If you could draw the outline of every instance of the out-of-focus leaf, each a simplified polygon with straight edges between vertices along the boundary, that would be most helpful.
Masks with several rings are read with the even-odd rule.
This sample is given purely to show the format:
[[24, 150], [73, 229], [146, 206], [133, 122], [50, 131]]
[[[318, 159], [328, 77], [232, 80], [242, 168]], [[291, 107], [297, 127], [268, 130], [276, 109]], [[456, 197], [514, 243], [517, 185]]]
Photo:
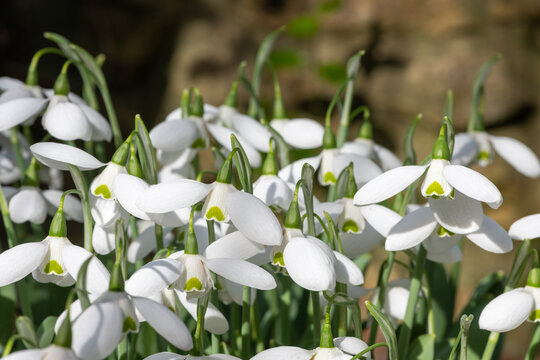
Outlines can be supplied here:
[[444, 341], [446, 335], [447, 327], [452, 324], [453, 316], [455, 290], [449, 281], [444, 266], [441, 264], [426, 260], [426, 272], [431, 295], [431, 303], [434, 319], [434, 331], [438, 342]]
[[37, 331], [37, 336], [39, 340], [39, 347], [42, 348], [46, 347], [51, 344], [55, 334], [54, 328], [58, 317], [56, 316], [49, 316], [43, 320], [43, 321], [40, 325]]
[[444, 116], [448, 117], [452, 124], [454, 119], [453, 116], [454, 100], [453, 96], [453, 92], [450, 90], [448, 90], [447, 93], [444, 106], [443, 115]]
[[303, 59], [299, 51], [295, 50], [275, 50], [270, 54], [269, 59], [275, 68], [294, 67], [301, 65], [303, 63]]
[[135, 115], [135, 128], [137, 131], [139, 136], [136, 137], [137, 146], [143, 172], [145, 178], [148, 183], [153, 184], [157, 184], [157, 172], [156, 157], [149, 134], [145, 125], [140, 115]]
[[315, 224], [314, 220], [313, 197], [313, 188], [314, 168], [306, 162], [302, 169], [302, 190], [303, 192], [308, 223], [308, 234], [315, 237]]
[[38, 338], [37, 338], [33, 323], [28, 317], [24, 316], [19, 316], [16, 320], [16, 327], [17, 331], [23, 338], [23, 342], [26, 348], [29, 349], [38, 348], [39, 346]]
[[392, 324], [388, 318], [382, 312], [378, 307], [369, 301], [365, 302], [367, 309], [378, 323], [381, 330], [382, 331], [388, 345], [388, 352], [389, 360], [398, 360], [398, 347], [397, 338]]
[[413, 342], [409, 351], [407, 355], [407, 360], [414, 360], [418, 359], [427, 360], [434, 359], [435, 353], [435, 334], [425, 334], [416, 338]]
[[405, 136], [403, 145], [404, 147], [404, 160], [403, 165], [416, 165], [416, 153], [414, 149], [414, 145], [413, 143], [415, 130], [417, 126], [419, 121], [422, 117], [422, 114], [418, 114], [411, 122], [408, 126]]
[[319, 30], [319, 25], [317, 19], [312, 15], [301, 15], [291, 21], [287, 26], [287, 31], [293, 36], [301, 38], [305, 38], [314, 36]]
[[355, 264], [359, 267], [363, 274], [364, 272], [364, 275], [367, 268], [367, 267], [372, 259], [372, 254], [368, 253], [366, 253], [357, 257], [353, 260]]
[[484, 85], [488, 74], [493, 64], [494, 64], [501, 58], [501, 54], [496, 54], [483, 64], [476, 76], [473, 87], [470, 116], [467, 131], [484, 131], [483, 113], [484, 91]]
[[0, 322], [0, 349], [2, 352], [6, 343], [11, 335], [13, 330], [13, 326], [15, 315], [15, 303], [16, 301], [15, 284], [12, 284], [7, 286], [0, 288], [0, 319], [3, 319]]
[[340, 84], [344, 82], [347, 78], [347, 72], [346, 68], [343, 64], [331, 63], [326, 63], [328, 64], [323, 64], [319, 66], [318, 73], [321, 78], [329, 82], [334, 83]]
[[341, 0], [329, 0], [324, 2], [319, 6], [319, 10], [326, 13], [335, 11], [342, 7], [343, 1]]

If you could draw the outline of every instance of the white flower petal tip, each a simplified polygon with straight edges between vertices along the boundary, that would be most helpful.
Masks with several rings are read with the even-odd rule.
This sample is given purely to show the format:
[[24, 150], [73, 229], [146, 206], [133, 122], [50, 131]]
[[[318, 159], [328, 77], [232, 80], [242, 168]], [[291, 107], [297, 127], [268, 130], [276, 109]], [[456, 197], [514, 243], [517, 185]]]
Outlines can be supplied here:
[[478, 147], [474, 137], [467, 133], [459, 133], [455, 135], [454, 144], [454, 148], [452, 157], [451, 162], [452, 164], [468, 166], [470, 164], [474, 161], [477, 155], [478, 151]]
[[446, 180], [456, 189], [465, 195], [473, 199], [486, 203], [492, 208], [497, 209], [502, 204], [503, 200], [501, 193], [491, 181], [481, 174], [464, 166], [458, 165], [448, 165], [444, 167], [443, 173]]
[[434, 217], [440, 225], [449, 231], [458, 234], [467, 234], [479, 230], [482, 224], [483, 218], [482, 204], [478, 201], [462, 194], [455, 189], [454, 195], [454, 199], [444, 198], [436, 199], [428, 198], [429, 205]]
[[183, 266], [181, 262], [171, 259], [157, 259], [146, 264], [138, 270], [126, 281], [125, 288], [126, 292], [134, 296], [150, 297], [152, 295], [157, 293], [166, 288], [176, 280], [181, 274], [183, 270]]
[[470, 240], [483, 249], [490, 252], [499, 254], [508, 252], [512, 250], [513, 246], [512, 240], [506, 231], [492, 219], [484, 215], [484, 217], [481, 228], [477, 231], [466, 235]]
[[242, 260], [246, 260], [256, 255], [262, 251], [264, 251], [264, 246], [258, 243], [249, 240], [239, 231], [235, 231], [220, 238], [211, 244], [204, 250], [204, 254], [207, 259], [218, 258], [232, 258]]
[[250, 163], [254, 168], [259, 168], [262, 164], [262, 158], [260, 154], [256, 149], [251, 146], [249, 142], [235, 132], [227, 128], [217, 125], [211, 124], [207, 125], [210, 134], [214, 137], [216, 141], [228, 150], [232, 152], [231, 139], [231, 134], [234, 134], [244, 149]]
[[188, 207], [198, 202], [206, 196], [212, 188], [212, 186], [201, 182], [187, 179], [178, 180], [151, 186], [141, 194], [136, 203], [139, 209], [145, 212], [152, 213], [164, 213]]
[[364, 277], [361, 271], [356, 264], [344, 255], [338, 252], [334, 251], [334, 254], [337, 260], [336, 265], [336, 281], [357, 286], [364, 283]]
[[389, 235], [386, 240], [385, 247], [387, 251], [399, 251], [412, 248], [423, 241], [431, 235], [438, 225], [430, 208], [426, 207], [422, 207], [414, 211], [406, 216], [392, 228]]
[[7, 130], [22, 123], [32, 117], [40, 113], [46, 105], [47, 101], [46, 99], [26, 97], [28, 98], [22, 98], [16, 99], [0, 104], [0, 131]]
[[419, 166], [413, 165], [411, 166], [404, 166], [392, 169], [378, 176], [370, 181], [357, 191], [354, 197], [354, 204], [358, 206], [377, 203], [387, 199], [395, 195], [405, 189], [422, 175], [427, 167], [428, 166]]
[[29, 274], [40, 265], [47, 252], [47, 246], [41, 242], [36, 242], [30, 243], [21, 244], [5, 251], [0, 254], [0, 261], [3, 271], [0, 272], [0, 287], [2, 287], [20, 280]]
[[[346, 353], [351, 355], [355, 355], [361, 352], [367, 348], [368, 344], [361, 340], [355, 337], [338, 337], [334, 339], [334, 345], [341, 350]], [[363, 355], [369, 359], [371, 358], [371, 352], [369, 352]]]
[[152, 129], [149, 134], [153, 145], [156, 148], [165, 151], [180, 151], [192, 145], [199, 135], [198, 127], [193, 121], [185, 119], [180, 120], [174, 120], [162, 122]]
[[520, 141], [507, 137], [503, 137], [489, 136], [492, 145], [497, 153], [519, 172], [524, 175], [533, 178], [538, 178], [540, 175], [540, 161], [534, 152]]
[[535, 239], [540, 237], [540, 214], [534, 214], [522, 218], [513, 223], [510, 227], [509, 232], [510, 237], [517, 240]]
[[362, 206], [360, 209], [362, 214], [369, 224], [380, 234], [387, 238], [391, 230], [402, 218], [399, 214], [388, 208], [380, 205], [370, 205], [366, 206]]
[[[109, 287], [110, 275], [107, 269], [97, 257], [93, 256], [88, 265], [86, 272], [86, 288], [90, 294], [100, 294], [106, 291]], [[67, 270], [74, 279], [78, 279], [80, 269], [84, 263], [92, 254], [85, 249], [81, 247], [73, 245], [65, 246], [62, 252], [62, 257]]]
[[45, 113], [42, 120], [43, 126], [52, 136], [58, 139], [66, 141], [76, 140], [80, 139], [88, 141], [92, 139], [92, 128], [84, 113], [78, 105], [65, 101], [54, 103], [51, 101], [49, 107]]
[[[207, 311], [205, 314], [205, 329], [214, 334], [220, 335], [223, 334], [229, 330], [229, 325], [227, 320], [221, 312], [210, 302], [208, 305]], [[197, 317], [197, 305], [198, 299], [193, 297], [188, 298], [186, 292], [176, 291], [178, 298], [182, 304], [194, 319], [198, 318]]]
[[312, 359], [314, 354], [312, 350], [306, 350], [298, 347], [288, 346], [278, 346], [280, 347], [271, 348], [263, 351], [254, 356], [249, 360], [308, 360]]
[[40, 142], [29, 147], [35, 158], [47, 166], [53, 168], [66, 171], [70, 169], [68, 165], [73, 165], [83, 171], [96, 169], [106, 165], [91, 155], [82, 150], [72, 146], [58, 143], [48, 142]]
[[9, 210], [10, 216], [13, 222], [20, 224], [28, 221], [37, 224], [42, 224], [45, 220], [47, 216], [47, 204], [39, 189], [34, 187], [23, 187], [10, 199], [9, 206]]
[[322, 146], [322, 140], [324, 131], [324, 127], [316, 121], [308, 119], [293, 119], [285, 122], [280, 133], [283, 137], [286, 143], [296, 148], [303, 149], [313, 149]]
[[500, 295], [487, 304], [480, 315], [479, 322], [479, 328], [495, 332], [506, 332], [515, 329], [525, 321], [533, 310], [534, 300], [532, 295], [527, 291], [522, 288], [518, 288]]
[[256, 289], [265, 290], [269, 290], [274, 289], [277, 285], [273, 276], [265, 270], [257, 266], [246, 261], [234, 259], [216, 258], [218, 259], [208, 259], [207, 264], [210, 269], [217, 274], [233, 282]]
[[236, 131], [252, 146], [259, 151], [267, 153], [269, 149], [269, 143], [271, 136], [270, 131], [266, 127], [256, 120], [249, 116], [237, 113], [232, 118], [232, 124]]
[[230, 218], [235, 227], [248, 239], [264, 245], [277, 245], [281, 244], [282, 238], [282, 230], [279, 222], [270, 209], [260, 200], [253, 195], [241, 192], [232, 192], [227, 198], [227, 207]]
[[121, 206], [129, 213], [138, 218], [145, 220], [151, 220], [147, 213], [141, 210], [137, 205], [137, 200], [146, 189], [148, 189], [148, 184], [143, 180], [135, 176], [127, 174], [120, 174], [116, 176], [113, 185], [113, 189], [117, 199]]

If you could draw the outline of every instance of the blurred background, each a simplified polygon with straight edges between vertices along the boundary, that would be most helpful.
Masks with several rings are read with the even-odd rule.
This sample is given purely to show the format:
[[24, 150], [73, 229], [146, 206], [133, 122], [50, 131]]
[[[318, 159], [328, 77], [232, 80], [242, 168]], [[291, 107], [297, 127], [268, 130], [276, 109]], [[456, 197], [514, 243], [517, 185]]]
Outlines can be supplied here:
[[[284, 24], [288, 27], [276, 42], [271, 57], [279, 78], [288, 115], [307, 117], [322, 121], [328, 104], [344, 79], [346, 60], [361, 48], [366, 50], [357, 82], [353, 106], [366, 105], [371, 109], [376, 141], [401, 154], [401, 140], [408, 122], [418, 113], [424, 114], [414, 139], [420, 159], [429, 153], [440, 124], [445, 93], [450, 89], [454, 91], [456, 132], [464, 131], [468, 120], [472, 85], [476, 72], [489, 57], [499, 52], [504, 57], [493, 67], [486, 84], [485, 120], [490, 134], [511, 136], [528, 144], [536, 153], [540, 153], [540, 112], [540, 0], [440, 0], [436, 1], [344, 0], [216, 0], [182, 1], [173, 0], [0, 1], [0, 75], [24, 79], [33, 52], [51, 44], [41, 36], [46, 31], [58, 32], [95, 54], [105, 53], [106, 61], [103, 68], [125, 134], [131, 130], [135, 113], [140, 113], [151, 128], [179, 104], [181, 91], [190, 86], [198, 87], [207, 103], [220, 106], [230, 88], [240, 62], [246, 60], [249, 75], [259, 45], [265, 35]], [[498, 211], [485, 210], [507, 230], [512, 222], [528, 214], [540, 212], [540, 183], [520, 175], [498, 158], [493, 165], [480, 171], [498, 185], [506, 201]], [[463, 307], [477, 283], [488, 272], [500, 269], [508, 270], [513, 254], [495, 255], [485, 253], [474, 245], [466, 244], [457, 308]], [[504, 359], [521, 359], [532, 330], [529, 323], [508, 335], [504, 352]], [[53, 56], [43, 59], [39, 68], [41, 86], [52, 87], [62, 63]], [[271, 76], [266, 72], [263, 77], [262, 92], [263, 104], [271, 106], [273, 98]], [[367, 286], [373, 286], [376, 281], [376, 269], [367, 275]], [[240, 108], [245, 111], [248, 97], [242, 88]], [[73, 75], [72, 88], [76, 91], [81, 87]], [[353, 124], [349, 138], [354, 138], [358, 124]]]

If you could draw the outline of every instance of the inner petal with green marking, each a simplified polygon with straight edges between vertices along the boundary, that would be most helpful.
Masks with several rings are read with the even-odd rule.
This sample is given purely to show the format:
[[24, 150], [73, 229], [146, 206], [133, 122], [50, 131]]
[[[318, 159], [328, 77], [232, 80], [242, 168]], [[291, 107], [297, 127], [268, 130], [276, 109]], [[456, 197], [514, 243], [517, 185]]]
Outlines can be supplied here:
[[44, 268], [44, 272], [47, 274], [51, 274], [54, 273], [58, 275], [60, 275], [64, 273], [62, 266], [55, 260], [51, 260], [46, 264]]
[[444, 191], [442, 187], [437, 181], [433, 181], [427, 188], [426, 190], [426, 194], [429, 196], [439, 196], [439, 197], [444, 195]]
[[101, 196], [106, 199], [110, 199], [111, 197], [111, 192], [107, 185], [103, 184], [102, 184], [95, 189], [94, 194], [97, 196]]
[[203, 287], [202, 283], [198, 278], [192, 277], [186, 283], [184, 289], [186, 291], [202, 291]]
[[345, 221], [342, 227], [342, 231], [344, 232], [353, 233], [357, 233], [359, 232], [359, 228], [357, 223], [353, 220], [349, 219], [350, 220]]
[[529, 316], [528, 320], [532, 322], [539, 322], [540, 320], [540, 310], [533, 310]]
[[225, 217], [222, 211], [219, 207], [215, 206], [214, 206], [207, 210], [207, 211], [205, 215], [206, 219], [214, 219], [217, 221], [224, 221], [225, 219]]
[[337, 180], [336, 179], [335, 175], [331, 172], [326, 172], [324, 175], [324, 183], [336, 183]]
[[124, 320], [123, 323], [122, 332], [124, 333], [128, 331], [132, 331], [134, 332], [138, 329], [134, 320], [131, 316], [127, 316]]
[[285, 266], [283, 257], [283, 253], [281, 252], [276, 252], [276, 253], [273, 257], [273, 262], [272, 260], [273, 265]]

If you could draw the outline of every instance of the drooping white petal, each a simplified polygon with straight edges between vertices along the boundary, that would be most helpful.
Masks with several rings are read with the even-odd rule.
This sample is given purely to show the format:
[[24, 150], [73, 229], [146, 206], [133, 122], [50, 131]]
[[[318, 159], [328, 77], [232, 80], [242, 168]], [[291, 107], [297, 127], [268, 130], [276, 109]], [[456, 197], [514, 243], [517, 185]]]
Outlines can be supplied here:
[[227, 200], [227, 208], [231, 221], [240, 232], [250, 240], [265, 245], [280, 245], [282, 238], [282, 230], [279, 222], [272, 212], [261, 200], [250, 194], [237, 191], [228, 195]]
[[254, 168], [259, 168], [262, 164], [262, 158], [258, 151], [249, 144], [249, 142], [235, 132], [230, 129], [225, 128], [221, 126], [212, 124], [207, 124], [208, 129], [211, 135], [215, 138], [218, 143], [228, 150], [232, 152], [231, 139], [231, 134], [235, 134], [238, 140], [244, 149], [248, 158], [249, 162]]
[[374, 205], [363, 206], [360, 208], [363, 216], [372, 227], [380, 234], [385, 237], [387, 237], [392, 229], [402, 218], [399, 214], [388, 208], [383, 206], [374, 204]]
[[286, 122], [280, 132], [286, 143], [296, 148], [303, 149], [313, 149], [322, 146], [322, 140], [324, 131], [324, 127], [316, 121], [309, 119], [291, 119]]
[[[422, 244], [428, 253], [440, 253], [445, 252], [450, 249], [459, 245], [459, 243], [462, 237], [461, 235], [451, 235], [445, 232], [442, 237], [436, 232], [435, 232], [425, 240]], [[443, 230], [441, 227], [439, 230]]]
[[253, 195], [263, 201], [266, 205], [271, 206], [273, 205], [278, 206], [283, 209], [287, 209], [293, 197], [293, 191], [284, 180], [277, 176], [273, 175], [261, 175], [253, 185]]
[[473, 199], [487, 203], [491, 207], [495, 209], [501, 205], [503, 200], [500, 192], [497, 188], [491, 181], [481, 174], [464, 166], [458, 165], [449, 165], [444, 167], [443, 174], [447, 181], [456, 189], [465, 195]]
[[114, 302], [102, 302], [91, 305], [72, 323], [72, 347], [75, 353], [80, 357], [84, 359], [101, 359], [106, 357], [113, 352], [124, 336], [122, 330], [124, 318], [123, 312], [118, 304]]
[[391, 151], [384, 147], [375, 143], [373, 148], [376, 156], [383, 171], [387, 171], [394, 168], [401, 166], [402, 164], [401, 160]]
[[335, 285], [336, 280], [335, 261], [335, 256], [331, 257], [317, 242], [316, 238], [293, 238], [285, 248], [283, 255], [285, 266], [289, 275], [297, 284], [306, 289], [313, 291], [331, 290]]
[[235, 231], [220, 238], [208, 246], [204, 251], [204, 255], [207, 259], [218, 258], [230, 258], [242, 260], [246, 260], [264, 250], [264, 247], [260, 244], [249, 240], [239, 231]]
[[37, 224], [42, 224], [45, 220], [47, 216], [47, 204], [39, 189], [35, 187], [24, 187], [12, 197], [9, 203], [9, 211], [12, 221], [16, 223], [23, 223], [27, 221]]
[[79, 107], [85, 115], [92, 130], [91, 141], [105, 141], [109, 142], [112, 138], [112, 130], [111, 126], [107, 120], [100, 113], [89, 106], [83, 103], [78, 104]]
[[27, 97], [0, 103], [0, 131], [7, 130], [22, 123], [32, 117], [40, 113], [47, 103], [46, 99]]
[[67, 141], [80, 139], [88, 141], [91, 140], [92, 132], [92, 128], [84, 113], [78, 105], [68, 102], [63, 102], [51, 103], [43, 117], [43, 127], [54, 137], [58, 139]]
[[182, 360], [186, 359], [186, 355], [179, 355], [174, 353], [168, 352], [160, 352], [147, 357], [143, 360]]
[[336, 281], [347, 284], [356, 285], [360, 285], [364, 283], [364, 278], [362, 272], [358, 266], [346, 256], [338, 252], [334, 251], [334, 254], [336, 258]]
[[313, 167], [316, 171], [318, 169], [321, 159], [320, 155], [319, 156], [311, 157], [305, 158], [295, 161], [279, 170], [278, 175], [281, 178], [286, 182], [295, 184], [302, 176], [302, 169], [304, 164], [307, 163]]
[[149, 133], [153, 146], [164, 151], [180, 151], [191, 146], [196, 139], [200, 136], [197, 125], [193, 121], [185, 119], [180, 120], [174, 120], [162, 122], [152, 129]]
[[7, 356], [2, 358], [4, 360], [41, 360], [45, 357], [46, 349], [30, 349], [28, 350], [17, 351], [13, 353], [12, 353]]
[[271, 136], [270, 131], [266, 127], [256, 120], [246, 115], [241, 114], [237, 113], [232, 118], [232, 124], [235, 130], [252, 146], [259, 151], [266, 153], [269, 151], [269, 143]]
[[62, 251], [62, 257], [64, 261], [64, 264], [67, 270], [74, 279], [78, 279], [79, 271], [86, 260], [91, 256], [93, 256], [88, 265], [86, 272], [86, 290], [92, 294], [100, 294], [104, 292], [108, 289], [110, 279], [110, 275], [107, 269], [100, 260], [84, 248], [69, 244], [71, 245], [66, 245]]
[[[344, 352], [351, 355], [356, 355], [364, 350], [369, 346], [365, 342], [358, 338], [354, 337], [338, 337], [334, 339], [334, 345], [338, 348]], [[371, 351], [363, 355], [369, 359], [371, 358]]]
[[534, 214], [522, 218], [516, 221], [511, 225], [509, 230], [509, 234], [512, 238], [517, 240], [534, 239], [540, 237], [540, 214]]
[[15, 88], [21, 87], [25, 87], [25, 83], [22, 81], [18, 79], [6, 76], [1, 76], [0, 79], [0, 90], [4, 91]]
[[190, 350], [193, 346], [193, 341], [190, 333], [185, 324], [174, 313], [164, 306], [152, 300], [140, 297], [133, 297], [133, 303], [136, 308], [154, 329], [160, 335], [173, 345], [184, 351]]
[[101, 255], [105, 255], [109, 253], [115, 249], [115, 228], [116, 227], [112, 226], [108, 228], [100, 226], [96, 224], [93, 229], [92, 238], [92, 242], [94, 249], [97, 253]]
[[[229, 330], [229, 325], [227, 320], [224, 316], [212, 303], [208, 303], [208, 306], [205, 315], [205, 320], [204, 325], [205, 329], [214, 334], [220, 335], [223, 334]], [[184, 307], [190, 314], [194, 319], [197, 319], [197, 298], [188, 298], [186, 292], [177, 291], [178, 298]]]
[[207, 264], [208, 268], [217, 274], [233, 282], [257, 289], [264, 290], [270, 290], [276, 287], [276, 282], [272, 275], [260, 267], [243, 260], [219, 258], [215, 258], [213, 259], [208, 259]]
[[376, 246], [383, 243], [384, 239], [368, 222], [362, 232], [358, 234], [340, 233], [340, 237], [344, 253], [346, 255], [350, 258], [354, 258], [362, 254], [366, 253], [370, 251]]
[[157, 259], [146, 264], [134, 273], [125, 283], [125, 289], [128, 294], [135, 296], [150, 297], [150, 296], [159, 292], [174, 282], [180, 275], [184, 268], [182, 263], [178, 261], [170, 259]]
[[41, 242], [33, 242], [18, 245], [1, 253], [0, 254], [0, 287], [16, 282], [23, 278], [29, 274], [40, 265], [47, 252], [47, 245]]
[[454, 142], [454, 148], [451, 161], [452, 164], [468, 166], [470, 164], [474, 161], [477, 155], [478, 151], [477, 143], [473, 137], [467, 133], [459, 133], [455, 135]]
[[430, 252], [428, 251], [427, 255], [427, 259], [435, 262], [447, 264], [454, 263], [458, 262], [462, 260], [462, 253], [458, 245], [451, 248], [442, 252]]
[[139, 209], [145, 212], [154, 213], [164, 213], [188, 207], [198, 202], [206, 196], [212, 188], [212, 186], [198, 181], [186, 179], [182, 179], [150, 186], [141, 194], [136, 203]]
[[428, 166], [420, 166], [413, 165], [409, 166], [404, 166], [392, 169], [378, 176], [360, 188], [354, 197], [354, 205], [366, 205], [380, 202], [393, 196], [405, 189], [422, 175], [427, 167]]
[[430, 208], [426, 207], [422, 207], [407, 215], [392, 228], [389, 235], [386, 240], [385, 247], [387, 251], [398, 251], [412, 248], [420, 243], [433, 233], [437, 226], [437, 223]]
[[113, 187], [117, 200], [127, 212], [138, 218], [145, 220], [151, 220], [147, 213], [139, 208], [137, 204], [138, 199], [144, 192], [148, 188], [148, 184], [143, 180], [135, 176], [124, 174], [120, 174], [114, 179]]
[[480, 315], [479, 322], [479, 328], [496, 332], [506, 332], [514, 329], [523, 323], [534, 309], [534, 300], [530, 293], [522, 288], [518, 288], [502, 294], [497, 297], [487, 304]]
[[479, 229], [482, 224], [483, 218], [483, 213], [482, 206], [480, 202], [462, 194], [459, 191], [455, 190], [454, 199], [443, 198], [439, 199], [428, 198], [429, 205], [437, 222], [446, 229], [454, 233], [463, 234], [473, 232]]
[[280, 347], [271, 348], [263, 351], [254, 356], [249, 360], [310, 360], [313, 354], [313, 351], [303, 349], [298, 347], [288, 346], [278, 346]]
[[489, 138], [493, 147], [497, 153], [519, 172], [524, 175], [532, 178], [536, 178], [540, 176], [540, 161], [534, 152], [524, 144], [517, 140], [507, 137], [489, 136]]
[[484, 217], [481, 228], [477, 231], [466, 235], [470, 240], [483, 249], [495, 253], [505, 253], [511, 251], [513, 246], [512, 240], [508, 234], [503, 228], [490, 218], [484, 215]]
[[96, 169], [106, 165], [91, 155], [82, 150], [72, 146], [58, 143], [48, 142], [41, 142], [32, 145], [30, 149], [37, 160], [41, 162], [47, 166], [61, 170], [69, 170], [68, 164], [78, 167], [81, 171]]
[[403, 320], [405, 315], [409, 296], [410, 292], [409, 290], [410, 284], [409, 279], [399, 279], [390, 283], [390, 285], [386, 297], [385, 296], [384, 309], [385, 313], [394, 319]]
[[382, 172], [378, 165], [369, 159], [365, 157], [353, 154], [338, 154], [334, 159], [334, 173], [337, 175], [352, 162], [353, 164], [353, 171], [355, 180], [358, 185], [362, 185], [382, 174]]
[[[64, 198], [64, 203], [63, 208], [64, 214], [67, 220], [73, 220], [82, 223], [83, 221], [83, 215], [81, 201], [73, 195], [69, 195]], [[58, 208], [60, 201], [63, 192], [59, 190], [45, 190], [41, 193], [47, 201], [50, 206], [48, 205], [49, 215], [53, 216]]]

